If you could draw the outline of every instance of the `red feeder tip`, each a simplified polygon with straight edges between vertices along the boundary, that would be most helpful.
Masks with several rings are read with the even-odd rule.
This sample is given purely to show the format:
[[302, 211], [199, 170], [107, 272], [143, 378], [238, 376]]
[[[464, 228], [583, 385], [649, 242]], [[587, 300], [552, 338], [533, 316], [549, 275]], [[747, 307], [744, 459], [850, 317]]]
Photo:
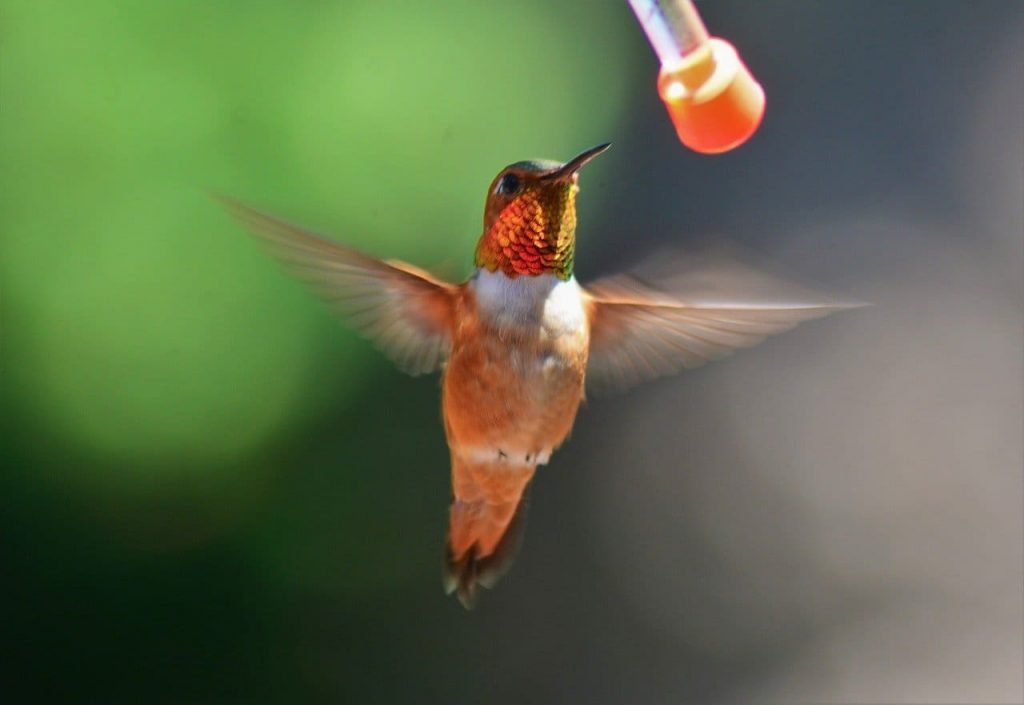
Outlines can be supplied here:
[[683, 56], [681, 61], [669, 67], [663, 66], [658, 79], [658, 92], [666, 106], [681, 141], [695, 151], [711, 154], [724, 152], [739, 146], [752, 136], [761, 122], [765, 108], [765, 94], [731, 44], [720, 38], [710, 38], [695, 49]]

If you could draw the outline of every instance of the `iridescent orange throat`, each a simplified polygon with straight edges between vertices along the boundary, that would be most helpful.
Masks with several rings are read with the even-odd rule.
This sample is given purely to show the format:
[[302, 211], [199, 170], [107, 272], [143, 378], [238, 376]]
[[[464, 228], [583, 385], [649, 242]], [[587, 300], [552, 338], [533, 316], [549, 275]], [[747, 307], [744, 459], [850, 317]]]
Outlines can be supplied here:
[[575, 200], [578, 189], [574, 178], [563, 182], [532, 185], [505, 205], [493, 218], [478, 243], [476, 254], [476, 266], [492, 272], [500, 270], [508, 276], [554, 274], [563, 280], [570, 279], [573, 269], [576, 221]]

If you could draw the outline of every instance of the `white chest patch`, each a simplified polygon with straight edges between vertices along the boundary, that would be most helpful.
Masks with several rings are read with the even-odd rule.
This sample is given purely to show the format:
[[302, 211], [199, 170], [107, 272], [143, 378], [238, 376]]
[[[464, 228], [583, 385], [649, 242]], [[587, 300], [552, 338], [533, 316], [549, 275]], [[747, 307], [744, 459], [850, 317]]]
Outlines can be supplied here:
[[585, 325], [585, 315], [582, 292], [574, 277], [564, 281], [553, 275], [525, 276], [511, 278], [502, 273], [479, 270], [472, 280], [480, 315], [491, 324], [500, 327], [542, 327], [547, 334], [554, 337], [577, 332]]

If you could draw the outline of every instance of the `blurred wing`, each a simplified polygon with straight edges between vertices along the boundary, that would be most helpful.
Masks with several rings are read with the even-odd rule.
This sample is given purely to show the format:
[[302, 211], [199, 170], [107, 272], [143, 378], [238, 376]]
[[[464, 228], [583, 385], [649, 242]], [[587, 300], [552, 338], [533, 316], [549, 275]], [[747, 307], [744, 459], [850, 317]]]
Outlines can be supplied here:
[[679, 372], [731, 354], [735, 349], [754, 346], [768, 336], [788, 330], [800, 323], [849, 307], [845, 305], [786, 304], [686, 303], [652, 291], [626, 277], [614, 277], [589, 287], [592, 323], [588, 381], [598, 388], [622, 389], [644, 381]]
[[376, 259], [255, 210], [232, 199], [217, 197], [229, 211], [252, 230], [269, 252], [337, 309], [364, 334], [371, 339], [407, 373], [418, 374], [433, 371], [440, 366], [449, 349], [457, 287], [433, 278], [427, 273], [406, 263]]

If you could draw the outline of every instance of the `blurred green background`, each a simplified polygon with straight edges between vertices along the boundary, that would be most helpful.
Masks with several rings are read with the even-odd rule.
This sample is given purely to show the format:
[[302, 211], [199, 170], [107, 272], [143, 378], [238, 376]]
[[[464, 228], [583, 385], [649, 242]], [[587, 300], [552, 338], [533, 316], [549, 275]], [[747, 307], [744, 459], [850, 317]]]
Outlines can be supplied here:
[[[266, 3], [251, 9], [232, 3], [86, 3], [16, 4], [5, 11], [3, 143], [5, 162], [4, 214], [7, 227], [21, 236], [4, 240], [4, 274], [14, 313], [35, 328], [14, 346], [30, 406], [75, 444], [132, 464], [189, 450], [196, 476], [259, 447], [317, 409], [309, 389], [326, 384], [353, 386], [370, 357], [343, 337], [325, 343], [329, 323], [238, 241], [233, 229], [205, 197], [205, 189], [231, 191], [268, 206], [302, 206], [306, 217], [352, 235], [347, 241], [375, 252], [443, 265], [464, 276], [479, 225], [483, 189], [492, 173], [534, 143], [560, 155], [607, 134], [624, 117], [628, 66], [639, 62], [614, 6], [588, 11], [595, 32], [617, 39], [585, 45], [559, 36], [583, 6], [532, 4], [487, 7], [470, 1], [435, 10], [422, 3]], [[491, 47], [510, 47], [508, 66], [483, 60]], [[547, 48], [544, 52], [515, 52], [522, 37]], [[45, 264], [49, 285], [40, 291], [37, 268]]]
[[[768, 90], [768, 118], [752, 144], [722, 158], [698, 157], [679, 147], [654, 92], [655, 60], [625, 2], [195, 2], [5, 1], [0, 4], [0, 452], [0, 523], [5, 559], [5, 692], [30, 694], [22, 702], [731, 702], [765, 695], [872, 700], [874, 690], [841, 689], [802, 659], [841, 625], [905, 582], [894, 565], [880, 568], [880, 591], [804, 582], [802, 591], [846, 596], [809, 613], [764, 596], [792, 594], [791, 577], [815, 574], [787, 500], [813, 491], [773, 489], [766, 522], [750, 531], [774, 535], [779, 584], [727, 568], [722, 545], [747, 545], [751, 536], [722, 533], [719, 524], [672, 526], [616, 482], [636, 475], [633, 431], [681, 418], [643, 441], [650, 472], [680, 478], [679, 458], [739, 473], [728, 486], [746, 495], [751, 477], [797, 466], [749, 443], [741, 458], [707, 449], [735, 443], [752, 421], [728, 421], [747, 400], [732, 396], [747, 365], [754, 380], [785, 358], [819, 366], [830, 381], [854, 377], [842, 363], [868, 316], [819, 324], [817, 339], [846, 340], [845, 346], [813, 348], [814, 332], [722, 364], [722, 369], [588, 408], [573, 443], [543, 472], [520, 566], [470, 615], [441, 594], [439, 575], [449, 489], [436, 378], [405, 379], [264, 257], [206, 194], [222, 191], [317, 228], [376, 255], [403, 258], [457, 280], [468, 275], [487, 183], [504, 164], [528, 157], [564, 158], [606, 139], [616, 147], [583, 174], [579, 271], [584, 279], [636, 262], [662, 245], [693, 245], [723, 233], [817, 282], [874, 302], [935, 300], [884, 288], [901, 280], [925, 286], [935, 269], [908, 278], [907, 267], [937, 252], [995, 321], [979, 333], [983, 350], [1010, 351], [995, 362], [951, 360], [945, 370], [989, 369], [1017, 375], [1018, 153], [1004, 146], [1020, 130], [1021, 6], [1013, 3], [702, 3], [708, 25], [737, 44]], [[627, 585], [638, 573], [618, 554], [688, 569], [652, 578], [682, 617], [671, 626]], [[815, 477], [855, 473], [880, 440], [854, 421], [851, 446], [838, 431]], [[809, 427], [817, 394], [752, 387], [767, 403], [756, 418], [795, 418], [792, 434]], [[995, 440], [981, 433], [976, 457], [1012, 490], [1018, 447], [1011, 431]], [[1011, 673], [959, 673], [965, 699], [1014, 697]], [[876, 505], [861, 497], [865, 525], [884, 515], [916, 520], [942, 508]], [[688, 516], [704, 505], [732, 514], [685, 483], [667, 516]], [[1013, 586], [1021, 555], [1009, 538], [992, 550], [1006, 569], [992, 583]], [[1020, 405], [1012, 397], [977, 401], [1011, 429]], [[685, 539], [677, 554], [633, 549], [665, 532]], [[931, 695], [916, 682], [878, 689], [879, 699]], [[846, 392], [839, 405], [871, 414], [883, 401]], [[1018, 520], [1000, 509], [1008, 524], [977, 531], [1006, 537]], [[910, 343], [895, 358], [917, 368], [919, 351]], [[796, 513], [809, 521], [829, 515], [828, 504]], [[652, 523], [630, 534], [615, 517]], [[905, 483], [914, 497], [925, 477], [911, 474]], [[801, 366], [769, 375], [800, 377]], [[899, 452], [884, 461], [911, 467]]]

